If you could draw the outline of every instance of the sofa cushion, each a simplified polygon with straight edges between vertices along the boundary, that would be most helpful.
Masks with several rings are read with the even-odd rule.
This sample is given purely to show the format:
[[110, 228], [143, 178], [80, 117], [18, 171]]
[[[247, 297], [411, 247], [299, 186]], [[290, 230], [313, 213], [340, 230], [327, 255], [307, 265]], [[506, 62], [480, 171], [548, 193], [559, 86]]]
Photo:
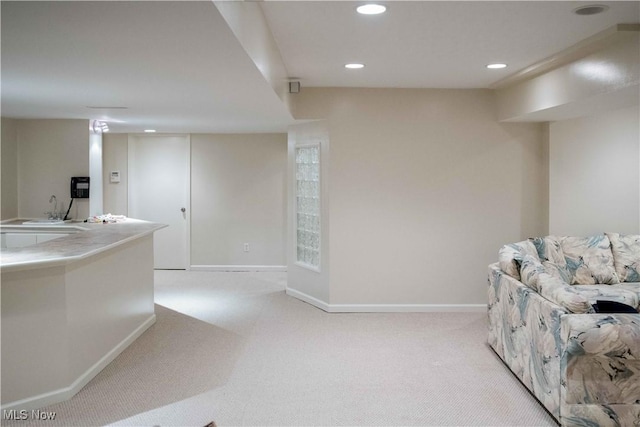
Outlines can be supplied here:
[[614, 261], [615, 270], [618, 275], [620, 282], [640, 282], [640, 235], [622, 235], [618, 233], [605, 233], [610, 240]]
[[618, 302], [635, 308], [637, 309], [640, 302], [639, 299], [638, 293], [624, 288], [619, 285], [613, 285], [597, 284], [595, 285], [574, 285], [570, 287], [576, 291], [581, 295], [587, 299], [591, 305], [596, 304], [597, 300], [605, 300]]
[[573, 313], [591, 313], [593, 309], [587, 298], [576, 289], [557, 277], [554, 277], [546, 273], [541, 273], [538, 277], [538, 291], [541, 296], [550, 301], [565, 308]]
[[572, 281], [572, 277], [566, 265], [559, 265], [549, 261], [545, 261], [541, 264], [544, 266], [546, 272], [552, 276], [560, 279], [569, 285]]
[[529, 239], [533, 244], [536, 249], [537, 254], [541, 262], [547, 261], [555, 264], [561, 267], [566, 266], [566, 262], [560, 243], [561, 238], [554, 236], [547, 236], [545, 237], [538, 237]]
[[521, 264], [520, 275], [522, 283], [534, 290], [538, 291], [538, 277], [540, 273], [544, 273], [546, 272], [545, 268], [538, 258], [528, 254], [523, 257], [524, 258]]
[[549, 261], [540, 262], [538, 258], [528, 254], [526, 254], [521, 264], [520, 274], [522, 283], [536, 291], [538, 290], [538, 277], [540, 273], [546, 273], [561, 280], [567, 284], [571, 282], [571, 277], [566, 266], [560, 266]]
[[613, 284], [620, 283], [614, 267], [613, 254], [610, 247], [610, 242], [607, 236], [603, 235], [583, 237], [564, 237], [560, 239], [560, 245], [566, 261], [566, 265], [572, 277], [570, 284], [586, 285], [593, 284]]
[[525, 255], [530, 255], [537, 258], [537, 254], [536, 249], [530, 241], [524, 241], [516, 243], [508, 244], [501, 247], [498, 254], [498, 258], [500, 269], [517, 280], [521, 280], [520, 273], [521, 265]]
[[624, 282], [626, 283], [621, 283], [617, 285], [614, 285], [615, 287], [619, 287], [628, 291], [633, 292], [637, 295], [639, 302], [640, 300], [640, 282]]

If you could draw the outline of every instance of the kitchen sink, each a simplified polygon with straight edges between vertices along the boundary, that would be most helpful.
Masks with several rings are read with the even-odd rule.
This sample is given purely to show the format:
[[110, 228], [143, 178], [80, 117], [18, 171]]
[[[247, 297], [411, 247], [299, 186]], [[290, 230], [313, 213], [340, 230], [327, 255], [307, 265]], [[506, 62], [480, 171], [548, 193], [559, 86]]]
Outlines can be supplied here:
[[66, 222], [60, 219], [37, 219], [35, 220], [31, 220], [23, 222], [22, 224], [27, 225], [62, 225]]

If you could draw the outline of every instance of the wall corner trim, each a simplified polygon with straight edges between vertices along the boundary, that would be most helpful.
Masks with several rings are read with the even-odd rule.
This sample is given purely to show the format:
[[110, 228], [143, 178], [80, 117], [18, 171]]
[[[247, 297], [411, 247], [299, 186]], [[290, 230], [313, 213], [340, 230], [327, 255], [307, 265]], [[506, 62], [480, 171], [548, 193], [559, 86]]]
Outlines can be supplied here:
[[302, 301], [310, 304], [326, 312], [331, 312], [329, 304], [307, 294], [294, 289], [287, 286], [286, 290], [286, 294]]
[[434, 312], [484, 312], [488, 309], [486, 304], [330, 304], [304, 293], [288, 287], [286, 287], [286, 294], [293, 297], [310, 304], [329, 313], [406, 313], [421, 312], [425, 313]]

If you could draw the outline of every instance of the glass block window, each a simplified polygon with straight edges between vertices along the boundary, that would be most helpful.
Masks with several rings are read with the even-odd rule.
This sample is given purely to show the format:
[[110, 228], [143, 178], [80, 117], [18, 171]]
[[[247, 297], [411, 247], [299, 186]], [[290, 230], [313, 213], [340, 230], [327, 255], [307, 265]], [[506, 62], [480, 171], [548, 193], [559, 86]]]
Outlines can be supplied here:
[[300, 146], [296, 148], [296, 240], [297, 252], [296, 259], [298, 263], [319, 270], [320, 262], [320, 148], [319, 144]]

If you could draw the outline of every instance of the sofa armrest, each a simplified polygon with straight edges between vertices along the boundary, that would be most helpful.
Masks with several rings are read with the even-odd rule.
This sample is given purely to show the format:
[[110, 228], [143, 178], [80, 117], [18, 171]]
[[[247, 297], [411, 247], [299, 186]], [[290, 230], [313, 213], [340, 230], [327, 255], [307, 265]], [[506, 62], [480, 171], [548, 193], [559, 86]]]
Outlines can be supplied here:
[[566, 308], [573, 313], [588, 313], [593, 311], [588, 299], [572, 288], [569, 284], [558, 278], [545, 273], [540, 273], [537, 282], [539, 294], [546, 299]]
[[489, 325], [488, 343], [516, 376], [536, 397], [554, 417], [558, 418], [560, 414], [560, 358], [563, 351], [560, 335], [560, 321], [563, 316], [570, 313], [567, 309], [544, 298], [537, 292], [500, 270], [499, 263], [489, 265], [488, 311]]
[[572, 425], [583, 425], [582, 420], [601, 421], [596, 425], [613, 425], [612, 420], [616, 419], [619, 425], [633, 425], [640, 420], [640, 314], [582, 314], [561, 316], [561, 337], [564, 349], [561, 361], [561, 395], [563, 422]]

